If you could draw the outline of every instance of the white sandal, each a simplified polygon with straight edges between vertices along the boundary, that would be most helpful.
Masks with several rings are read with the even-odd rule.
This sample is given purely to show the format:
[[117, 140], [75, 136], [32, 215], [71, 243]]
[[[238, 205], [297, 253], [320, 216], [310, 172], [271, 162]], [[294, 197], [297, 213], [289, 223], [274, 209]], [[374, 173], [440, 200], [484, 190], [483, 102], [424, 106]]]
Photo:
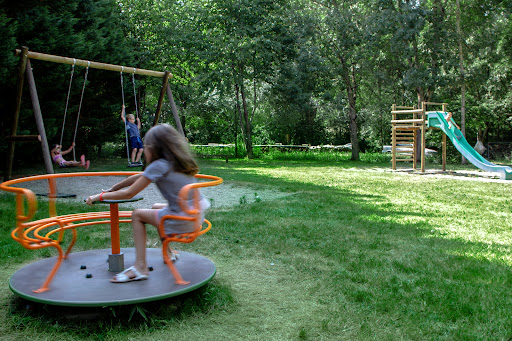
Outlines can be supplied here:
[[[133, 266], [131, 266], [120, 273], [114, 276], [114, 277], [111, 281], [111, 282], [116, 283], [124, 283], [132, 281], [145, 280], [149, 278], [149, 276], [147, 275], [142, 274]], [[127, 274], [130, 270], [134, 276], [130, 276]]]

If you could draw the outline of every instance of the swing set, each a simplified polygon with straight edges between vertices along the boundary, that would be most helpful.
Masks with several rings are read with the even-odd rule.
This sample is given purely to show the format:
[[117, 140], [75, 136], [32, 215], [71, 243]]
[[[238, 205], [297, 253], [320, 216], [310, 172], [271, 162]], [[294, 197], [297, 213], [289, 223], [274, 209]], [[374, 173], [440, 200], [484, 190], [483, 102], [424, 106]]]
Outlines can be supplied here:
[[[63, 64], [72, 65], [72, 69], [66, 102], [65, 114], [63, 124], [60, 142], [62, 146], [63, 133], [67, 112], [70, 92], [75, 66], [86, 67], [80, 102], [73, 140], [75, 142], [78, 126], [84, 91], [87, 80], [87, 76], [90, 68], [103, 70], [120, 72], [121, 78], [121, 86], [123, 105], [124, 100], [123, 73], [131, 73], [135, 100], [136, 101], [135, 79], [134, 74], [146, 76], [158, 77], [163, 79], [154, 119], [153, 125], [158, 124], [163, 103], [166, 92], [172, 110], [177, 129], [184, 135], [183, 129], [176, 108], [168, 80], [171, 75], [169, 71], [160, 72], [156, 71], [116, 65], [65, 57], [29, 51], [28, 47], [22, 47], [22, 49], [16, 49], [16, 55], [20, 57], [17, 84], [17, 92], [16, 103], [13, 122], [11, 131], [11, 135], [7, 137], [8, 145], [8, 161], [4, 176], [4, 180], [8, 180], [12, 177], [12, 172], [15, 149], [15, 142], [40, 142], [45, 166], [46, 173], [50, 175], [54, 173], [50, 151], [45, 131], [43, 118], [40, 106], [35, 82], [30, 61], [31, 59], [58, 63]], [[20, 113], [25, 77], [27, 80], [31, 99], [34, 117], [39, 135], [17, 135], [19, 117]], [[128, 144], [127, 142], [128, 164], [130, 164]], [[136, 112], [138, 117], [138, 105], [135, 101]], [[76, 159], [74, 153], [72, 158]]]

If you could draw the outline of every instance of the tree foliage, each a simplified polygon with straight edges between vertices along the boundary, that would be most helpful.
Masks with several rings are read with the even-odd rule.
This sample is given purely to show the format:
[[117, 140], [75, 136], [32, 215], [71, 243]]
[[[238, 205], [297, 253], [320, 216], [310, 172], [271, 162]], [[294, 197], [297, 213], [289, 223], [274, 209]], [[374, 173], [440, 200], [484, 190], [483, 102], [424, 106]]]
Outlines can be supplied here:
[[[26, 44], [33, 51], [169, 72], [173, 73], [170, 82], [183, 126], [189, 140], [194, 143], [235, 142], [241, 132], [249, 158], [253, 143], [337, 144], [352, 143], [352, 158], [357, 160], [360, 147], [378, 150], [390, 140], [389, 110], [392, 104], [414, 105], [424, 100], [446, 102], [456, 118], [460, 118], [461, 77], [459, 37], [462, 43], [468, 140], [475, 141], [478, 134], [483, 141], [511, 141], [512, 94], [510, 90], [512, 39], [511, 7], [507, 0], [460, 0], [460, 34], [456, 33], [456, 2], [440, 0], [388, 0], [366, 1], [342, 0], [123, 0], [28, 1], [21, 4], [2, 1], [0, 12], [1, 52], [0, 86], [8, 98], [16, 98], [17, 59], [11, 51]], [[119, 74], [90, 69], [82, 111], [79, 145], [100, 147], [105, 141], [122, 142], [122, 131], [118, 117], [121, 99]], [[69, 66], [37, 61], [32, 61], [48, 137], [53, 140], [59, 135], [70, 72]], [[162, 81], [148, 77], [136, 77], [138, 100], [146, 129], [151, 123]], [[32, 133], [34, 129], [31, 106], [28, 97], [24, 95], [20, 124], [23, 133]], [[77, 68], [71, 92], [70, 112], [76, 113], [85, 69]], [[125, 78], [125, 96], [130, 108], [134, 109], [130, 79]], [[8, 113], [13, 113], [14, 101], [2, 101], [0, 109]], [[173, 123], [170, 107], [166, 103], [162, 113], [163, 120]], [[10, 129], [10, 120], [4, 120], [0, 126], [6, 137]]]

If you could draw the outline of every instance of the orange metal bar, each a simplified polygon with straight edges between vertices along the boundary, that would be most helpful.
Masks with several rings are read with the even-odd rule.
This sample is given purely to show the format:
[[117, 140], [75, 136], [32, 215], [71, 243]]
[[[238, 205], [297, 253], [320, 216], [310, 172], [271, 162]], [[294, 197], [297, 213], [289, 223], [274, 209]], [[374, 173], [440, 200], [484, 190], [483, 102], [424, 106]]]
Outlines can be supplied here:
[[71, 242], [66, 251], [64, 254], [63, 258], [68, 258], [68, 256], [76, 242], [77, 238], [77, 232], [75, 228], [74, 228], [72, 229], [71, 229], [73, 237]]
[[55, 247], [56, 247], [59, 253], [59, 255], [57, 258], [57, 262], [56, 262], [48, 275], [40, 288], [36, 290], [32, 290], [34, 291], [32, 292], [39, 293], [45, 292], [49, 290], [49, 285], [59, 268], [63, 259], [62, 250], [59, 245], [51, 245]]
[[51, 217], [53, 217], [57, 215], [56, 208], [56, 203], [57, 187], [55, 178], [50, 178], [49, 180], [48, 178], [49, 192], [49, 212]]
[[120, 254], [120, 242], [119, 225], [119, 221], [118, 204], [116, 203], [111, 203], [110, 206], [110, 213], [111, 219], [110, 223], [111, 229], [111, 236], [112, 254]]
[[171, 241], [170, 239], [167, 239], [162, 242], [162, 247], [164, 262], [168, 267], [170, 271], [175, 279], [175, 283], [179, 285], [185, 285], [190, 283], [190, 281], [185, 281], [174, 265], [173, 261], [170, 258], [168, 254], [169, 250], [168, 246]]

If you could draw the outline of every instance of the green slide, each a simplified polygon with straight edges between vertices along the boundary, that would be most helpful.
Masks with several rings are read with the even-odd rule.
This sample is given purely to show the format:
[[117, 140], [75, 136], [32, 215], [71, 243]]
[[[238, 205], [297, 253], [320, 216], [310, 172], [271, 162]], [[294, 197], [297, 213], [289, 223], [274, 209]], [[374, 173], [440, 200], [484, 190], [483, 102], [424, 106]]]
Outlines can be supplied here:
[[501, 166], [491, 163], [484, 158], [470, 145], [457, 127], [453, 124], [447, 122], [445, 118], [448, 113], [446, 112], [439, 112], [427, 112], [428, 118], [428, 127], [440, 128], [449, 138], [460, 153], [476, 167], [488, 172], [494, 172], [499, 174], [501, 179], [512, 180], [512, 168], [507, 166]]

